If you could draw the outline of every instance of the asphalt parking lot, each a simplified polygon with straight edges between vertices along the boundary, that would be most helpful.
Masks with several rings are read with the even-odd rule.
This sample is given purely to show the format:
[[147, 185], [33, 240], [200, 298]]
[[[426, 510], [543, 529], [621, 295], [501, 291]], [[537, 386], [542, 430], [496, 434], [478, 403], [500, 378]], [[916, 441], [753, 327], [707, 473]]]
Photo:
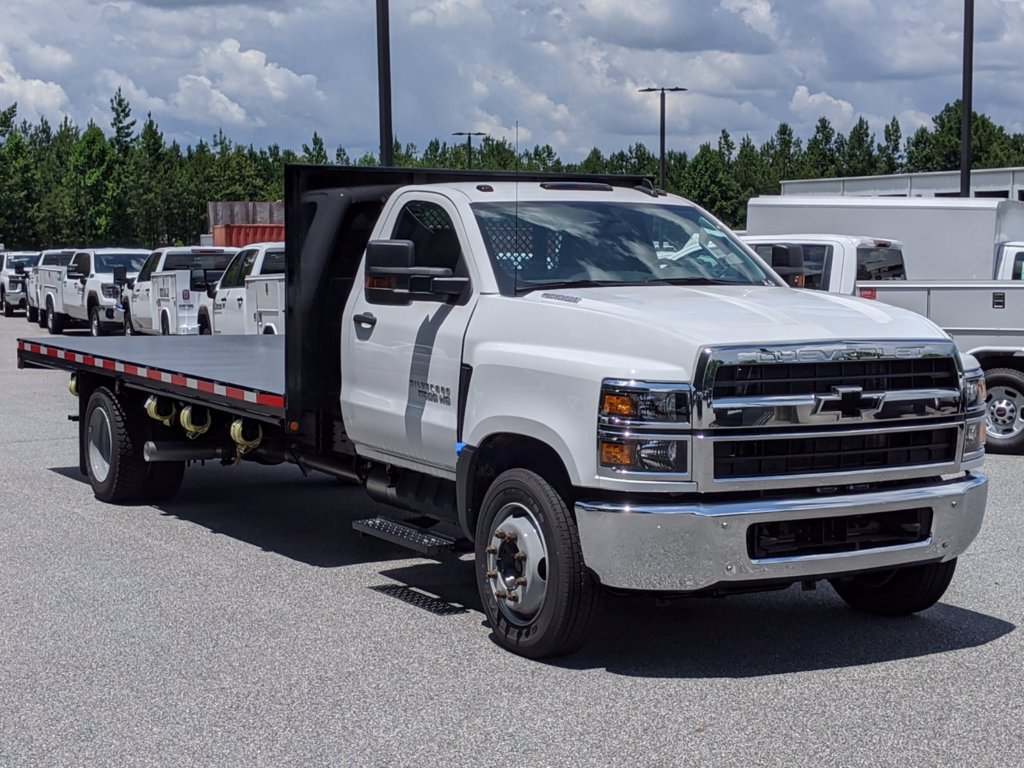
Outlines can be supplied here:
[[287, 467], [192, 467], [179, 497], [161, 506], [121, 507], [99, 504], [77, 470], [76, 425], [66, 421], [74, 406], [62, 371], [16, 371], [16, 337], [45, 335], [21, 317], [0, 318], [0, 766], [632, 766], [1008, 766], [1024, 764], [1024, 584], [1023, 457], [990, 457], [986, 470], [991, 479], [987, 520], [941, 604], [918, 616], [891, 621], [854, 614], [827, 588], [655, 605], [645, 598], [608, 598], [592, 638], [576, 656], [541, 664], [509, 655], [490, 641], [474, 588], [469, 556], [441, 561], [422, 559], [352, 531], [350, 521], [376, 513], [361, 491]]

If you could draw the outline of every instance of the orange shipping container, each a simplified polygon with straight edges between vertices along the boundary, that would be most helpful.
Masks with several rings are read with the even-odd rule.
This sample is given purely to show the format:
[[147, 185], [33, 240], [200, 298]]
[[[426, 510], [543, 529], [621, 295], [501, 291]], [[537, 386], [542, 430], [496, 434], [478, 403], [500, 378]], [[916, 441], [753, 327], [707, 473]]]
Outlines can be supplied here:
[[213, 227], [213, 245], [221, 247], [241, 247], [251, 243], [284, 240], [284, 224], [230, 224], [228, 225], [217, 225]]

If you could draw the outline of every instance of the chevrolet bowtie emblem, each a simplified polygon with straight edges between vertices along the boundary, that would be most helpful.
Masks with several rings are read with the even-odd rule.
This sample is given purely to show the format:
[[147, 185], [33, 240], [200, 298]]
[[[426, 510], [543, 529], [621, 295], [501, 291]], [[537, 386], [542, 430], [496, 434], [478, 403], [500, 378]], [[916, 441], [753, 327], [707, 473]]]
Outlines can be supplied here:
[[875, 415], [881, 408], [885, 398], [885, 393], [873, 393], [865, 394], [860, 386], [834, 386], [830, 395], [819, 394], [815, 395], [812, 415], [835, 413], [842, 419], [852, 419]]

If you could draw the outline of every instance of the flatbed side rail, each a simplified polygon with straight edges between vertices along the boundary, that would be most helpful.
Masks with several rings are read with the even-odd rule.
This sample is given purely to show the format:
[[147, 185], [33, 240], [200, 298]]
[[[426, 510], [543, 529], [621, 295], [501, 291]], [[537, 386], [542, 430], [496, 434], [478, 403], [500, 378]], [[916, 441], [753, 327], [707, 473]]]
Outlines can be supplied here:
[[217, 405], [226, 411], [279, 423], [284, 419], [285, 398], [281, 395], [182, 374], [61, 348], [51, 344], [44, 344], [18, 339], [18, 368], [50, 368], [112, 375], [134, 388], [158, 394], [167, 394], [204, 405]]

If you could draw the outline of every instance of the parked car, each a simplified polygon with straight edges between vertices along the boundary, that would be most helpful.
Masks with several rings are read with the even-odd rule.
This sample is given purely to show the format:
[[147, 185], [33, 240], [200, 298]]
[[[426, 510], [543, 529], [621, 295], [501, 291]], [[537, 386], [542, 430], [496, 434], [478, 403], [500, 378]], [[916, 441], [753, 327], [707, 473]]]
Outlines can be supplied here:
[[124, 316], [123, 323], [125, 334], [191, 335], [200, 333], [199, 310], [201, 298], [206, 296], [207, 286], [220, 278], [238, 249], [200, 246], [162, 247], [150, 253], [135, 279], [129, 281], [122, 294]]
[[284, 333], [284, 297], [285, 251], [284, 242], [262, 242], [244, 246], [234, 257], [217, 283], [208, 290], [208, 301], [201, 305], [199, 321], [200, 333], [227, 334]]
[[137, 274], [149, 251], [140, 249], [118, 248], [78, 249], [66, 267], [49, 267], [40, 269], [41, 297], [46, 315], [46, 327], [51, 334], [60, 334], [68, 324], [88, 322], [92, 335], [100, 337], [121, 324], [119, 308], [121, 288], [114, 280], [114, 269], [123, 268], [129, 276]]
[[26, 271], [25, 279], [27, 308], [26, 317], [28, 322], [35, 323], [44, 328], [46, 324], [44, 304], [40, 299], [40, 269], [47, 267], [66, 267], [70, 262], [75, 252], [72, 248], [43, 249], [36, 265]]
[[0, 253], [0, 303], [5, 317], [13, 316], [15, 309], [27, 309], [25, 285], [25, 271], [35, 265], [39, 258], [39, 251], [13, 251]]

